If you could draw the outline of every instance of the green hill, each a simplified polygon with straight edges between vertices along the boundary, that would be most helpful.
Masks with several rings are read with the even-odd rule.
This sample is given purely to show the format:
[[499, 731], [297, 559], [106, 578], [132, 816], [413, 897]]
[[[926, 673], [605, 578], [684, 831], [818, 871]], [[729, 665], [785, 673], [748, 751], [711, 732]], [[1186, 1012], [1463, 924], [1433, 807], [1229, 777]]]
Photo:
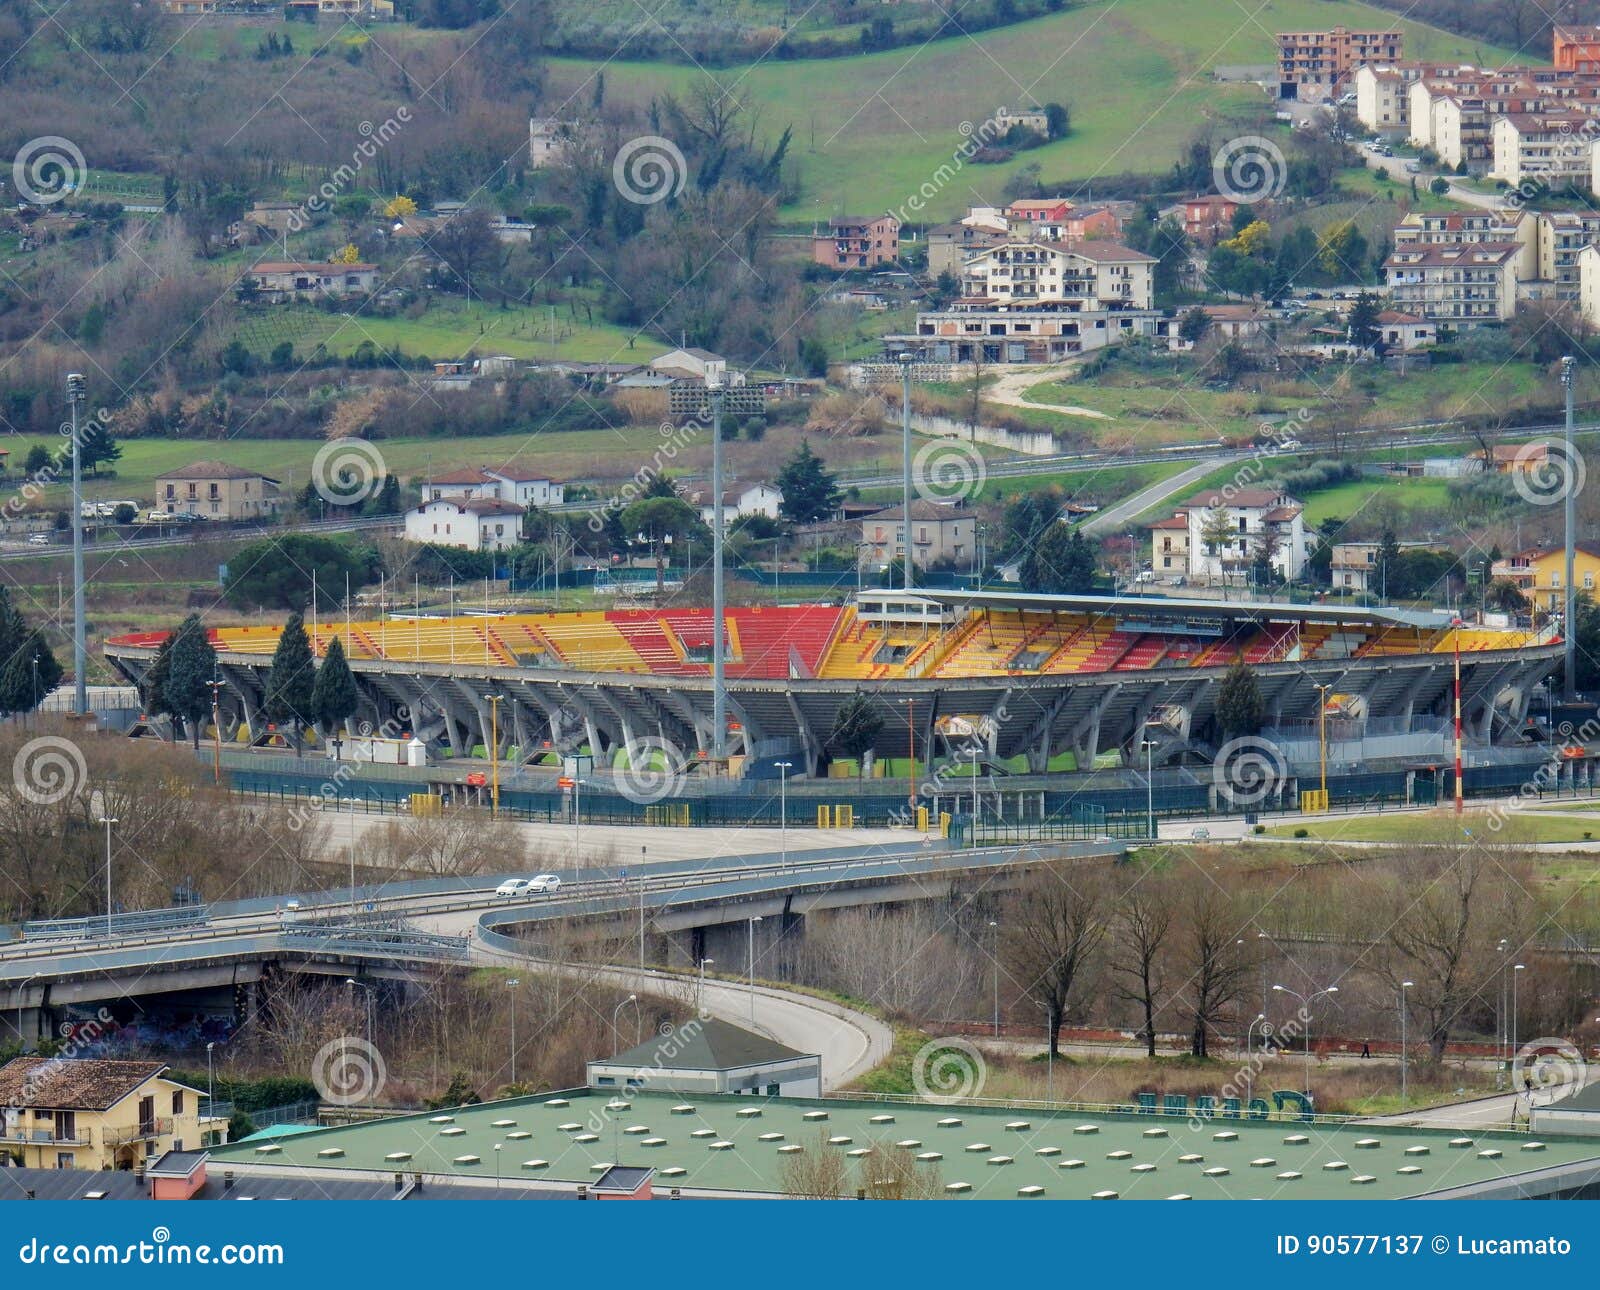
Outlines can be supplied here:
[[[962, 143], [961, 122], [977, 125], [999, 108], [1058, 100], [1071, 106], [1075, 131], [1068, 139], [1024, 153], [1003, 165], [968, 165], [926, 203], [928, 217], [946, 219], [976, 200], [996, 200], [1008, 175], [1035, 160], [1046, 178], [1084, 183], [1099, 175], [1162, 172], [1174, 162], [1179, 146], [1199, 125], [1257, 115], [1267, 101], [1255, 85], [1219, 84], [1212, 79], [1213, 68], [1274, 62], [1274, 31], [1353, 27], [1388, 27], [1394, 16], [1349, 0], [1269, 0], [1240, 7], [1193, 0], [1107, 1], [975, 36], [844, 59], [765, 63], [720, 72], [761, 107], [761, 127], [772, 134], [792, 125], [804, 196], [782, 213], [797, 223], [842, 212], [897, 210], [950, 160]], [[606, 97], [644, 103], [665, 93], [680, 93], [702, 73], [691, 67], [614, 62], [606, 70]], [[1499, 61], [1509, 54], [1433, 28], [1402, 20], [1408, 57]], [[551, 62], [553, 88], [581, 102], [599, 63], [564, 59]]]

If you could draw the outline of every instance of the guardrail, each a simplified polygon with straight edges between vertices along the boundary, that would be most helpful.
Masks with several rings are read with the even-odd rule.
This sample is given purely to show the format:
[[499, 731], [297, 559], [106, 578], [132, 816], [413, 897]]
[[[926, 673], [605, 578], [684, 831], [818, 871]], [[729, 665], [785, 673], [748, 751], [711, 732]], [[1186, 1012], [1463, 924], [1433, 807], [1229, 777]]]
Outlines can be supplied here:
[[21, 931], [23, 941], [80, 940], [106, 936], [139, 935], [150, 931], [175, 930], [202, 925], [209, 921], [210, 908], [207, 904], [113, 914], [109, 917], [94, 916], [26, 921], [22, 924]]
[[470, 936], [450, 936], [406, 929], [369, 929], [336, 926], [332, 927], [304, 927], [284, 931], [279, 939], [283, 948], [298, 948], [316, 951], [382, 955], [403, 953], [405, 957], [443, 960], [465, 958], [470, 945]]

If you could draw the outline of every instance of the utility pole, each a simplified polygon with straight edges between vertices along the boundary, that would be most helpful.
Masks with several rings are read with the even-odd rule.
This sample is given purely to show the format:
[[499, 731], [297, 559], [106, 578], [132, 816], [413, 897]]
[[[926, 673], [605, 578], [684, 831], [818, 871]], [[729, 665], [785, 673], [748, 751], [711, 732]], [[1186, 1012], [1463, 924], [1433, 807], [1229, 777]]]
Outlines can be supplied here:
[[903, 588], [908, 594], [912, 589], [912, 464], [910, 410], [910, 393], [912, 354], [904, 350], [898, 356], [902, 380], [903, 492], [903, 524], [904, 528], [902, 548], [903, 572]]
[[1565, 397], [1565, 441], [1566, 467], [1564, 505], [1565, 579], [1563, 586], [1563, 600], [1564, 698], [1570, 702], [1575, 698], [1576, 691], [1574, 567], [1575, 563], [1575, 504], [1577, 456], [1573, 441], [1574, 425], [1574, 357], [1568, 356], [1562, 359], [1561, 379]]
[[71, 424], [71, 478], [72, 488], [71, 511], [73, 539], [74, 627], [75, 712], [81, 717], [87, 714], [86, 669], [86, 636], [80, 435], [80, 412], [85, 396], [85, 377], [80, 373], [69, 373], [66, 382]]
[[713, 608], [712, 655], [713, 704], [712, 773], [717, 775], [725, 764], [726, 696], [724, 669], [725, 601], [723, 579], [724, 533], [722, 441], [721, 428], [725, 392], [720, 377], [713, 382], [708, 380], [710, 405], [712, 416]]

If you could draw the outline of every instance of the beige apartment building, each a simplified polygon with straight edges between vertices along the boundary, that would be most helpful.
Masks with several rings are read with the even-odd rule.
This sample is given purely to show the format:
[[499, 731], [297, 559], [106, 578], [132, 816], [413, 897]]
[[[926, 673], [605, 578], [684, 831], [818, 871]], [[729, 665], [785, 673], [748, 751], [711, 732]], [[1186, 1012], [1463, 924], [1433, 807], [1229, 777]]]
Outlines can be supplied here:
[[167, 513], [192, 515], [211, 520], [248, 520], [264, 518], [276, 513], [282, 502], [277, 479], [218, 461], [201, 461], [157, 478], [156, 509]]
[[[976, 518], [973, 512], [961, 506], [937, 504], [917, 498], [911, 506], [912, 560], [914, 566], [926, 566], [948, 558], [959, 569], [969, 569], [975, 557]], [[878, 566], [886, 565], [903, 554], [905, 544], [904, 509], [891, 507], [864, 517], [861, 523], [862, 561]]]
[[1542, 212], [1537, 215], [1539, 256], [1539, 277], [1556, 299], [1577, 302], [1580, 292], [1580, 252], [1600, 237], [1600, 212]]
[[1593, 171], [1591, 140], [1596, 123], [1585, 113], [1568, 111], [1541, 113], [1509, 113], [1494, 120], [1491, 130], [1492, 160], [1488, 178], [1502, 180], [1515, 189], [1527, 184], [1542, 184], [1558, 190], [1569, 185], [1581, 188], [1589, 187]]
[[1110, 307], [1149, 309], [1153, 306], [1153, 257], [1114, 243], [1089, 241], [1070, 244], [1008, 243], [974, 255], [963, 265], [962, 286], [964, 298], [997, 302], [1064, 302], [1082, 310]]
[[1417, 245], [1458, 246], [1515, 242], [1520, 248], [1515, 260], [1515, 273], [1519, 282], [1528, 282], [1540, 276], [1541, 218], [1533, 212], [1519, 208], [1505, 208], [1490, 211], [1480, 210], [1449, 212], [1410, 211], [1393, 230], [1392, 239], [1396, 248]]
[[1279, 98], [1314, 101], [1328, 98], [1343, 86], [1348, 77], [1362, 63], [1392, 63], [1402, 58], [1403, 34], [1400, 30], [1349, 30], [1341, 25], [1328, 30], [1277, 33]]
[[142, 1166], [170, 1150], [199, 1149], [202, 1144], [201, 1093], [166, 1077], [167, 1066], [158, 1062], [24, 1056], [0, 1066], [0, 1150], [20, 1159], [23, 1168], [130, 1169]]
[[1397, 310], [1419, 316], [1431, 322], [1459, 327], [1508, 320], [1514, 312], [1517, 298], [1516, 262], [1523, 249], [1518, 243], [1487, 242], [1471, 245], [1424, 245], [1396, 246], [1385, 264], [1391, 305]]

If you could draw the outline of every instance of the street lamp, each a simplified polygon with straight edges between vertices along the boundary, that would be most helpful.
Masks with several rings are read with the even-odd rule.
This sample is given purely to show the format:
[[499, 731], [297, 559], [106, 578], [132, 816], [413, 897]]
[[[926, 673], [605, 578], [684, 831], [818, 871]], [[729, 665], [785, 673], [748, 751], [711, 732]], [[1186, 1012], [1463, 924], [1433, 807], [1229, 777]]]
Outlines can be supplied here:
[[[1267, 1018], [1264, 1012], [1258, 1014], [1249, 1024], [1247, 1031], [1246, 1056], [1253, 1050], [1253, 1035], [1257, 1025], [1266, 1022]], [[1265, 1032], [1263, 1028], [1263, 1039], [1265, 1040]]]
[[626, 998], [619, 1002], [614, 1009], [611, 1018], [611, 1025], [613, 1040], [613, 1056], [620, 1050], [620, 1041], [618, 1035], [617, 1019], [620, 1011], [631, 1003], [637, 1005], [637, 998], [635, 994], [629, 994]]
[[1316, 684], [1315, 688], [1319, 691], [1319, 748], [1320, 790], [1324, 807], [1326, 804], [1327, 782], [1327, 754], [1326, 731], [1327, 692], [1332, 688], [1332, 684]]
[[755, 1000], [753, 971], [754, 961], [754, 928], [757, 923], [763, 921], [761, 916], [752, 916], [747, 921], [747, 970], [750, 1004], [750, 1013], [752, 1025], [755, 1021]]
[[993, 987], [993, 1036], [998, 1039], [1000, 1032], [999, 1007], [999, 972], [998, 949], [998, 922], [990, 919], [988, 926], [992, 933]]
[[709, 958], [702, 958], [699, 962], [699, 974], [696, 999], [697, 1009], [697, 1015], [703, 1018], [706, 1014], [703, 1001], [704, 995], [705, 969], [709, 966], [714, 964], [716, 960]]
[[794, 765], [788, 761], [780, 761], [774, 764], [780, 772], [780, 844], [781, 848], [780, 865], [780, 872], [786, 871], [787, 863], [786, 816], [786, 781], [787, 773]]
[[18, 990], [16, 1030], [20, 1049], [24, 1054], [27, 1050], [27, 1046], [23, 1031], [23, 1017], [27, 988], [43, 974], [35, 972], [23, 980]]
[[503, 1144], [497, 1142], [493, 1144], [494, 1159], [495, 1165], [496, 1191], [500, 1191], [501, 1181], [501, 1173], [500, 1154], [502, 1150]]
[[[517, 995], [513, 992], [511, 996], [510, 1019], [510, 1081], [511, 1085], [516, 1085], [516, 1065], [517, 1049], [516, 1032], [517, 1010]], [[512, 977], [505, 982], [508, 990], [514, 991], [521, 985], [520, 978]]]
[[1408, 1006], [1405, 991], [1415, 984], [1411, 981], [1407, 980], [1400, 983], [1399, 995], [1401, 1030], [1402, 1088], [1402, 1109], [1408, 1104], [1408, 1060], [1407, 1037], [1407, 1020]]
[[215, 1042], [207, 1042], [205, 1049], [207, 1057], [208, 1107], [208, 1114], [214, 1116], [214, 1083], [213, 1054], [215, 1046]]
[[[358, 981], [353, 978], [347, 978], [345, 984], [353, 989], [361, 989], [364, 993], [366, 1042], [370, 1053], [373, 1048], [373, 1008], [374, 994], [373, 987]], [[372, 1105], [372, 1096], [376, 1091], [369, 1081], [369, 1106]]]
[[1153, 753], [1155, 742], [1145, 738], [1141, 743], [1141, 748], [1147, 752], [1147, 837], [1154, 841], [1156, 835], [1153, 811]]
[[1304, 1047], [1306, 1064], [1305, 1087], [1306, 1098], [1310, 1101], [1311, 1035], [1311, 1020], [1310, 1005], [1318, 999], [1331, 996], [1338, 993], [1338, 986], [1331, 986], [1307, 996], [1279, 984], [1274, 984], [1271, 990], [1288, 994], [1299, 1001], [1305, 1014], [1305, 1036]]
[[109, 938], [112, 934], [112, 828], [119, 822], [115, 817], [101, 816], [98, 821], [106, 828], [106, 933]]
[[[490, 727], [489, 744], [486, 750], [490, 761], [491, 779], [491, 818], [498, 818], [499, 796], [498, 704], [505, 700], [505, 696], [497, 692], [482, 696], [490, 705]], [[489, 634], [485, 631], [486, 642]]]
[[1517, 963], [1513, 965], [1511, 980], [1511, 990], [1512, 998], [1510, 1039], [1509, 1044], [1511, 1055], [1511, 1068], [1513, 1075], [1513, 1092], [1515, 1092], [1515, 1065], [1518, 1049], [1517, 1045], [1518, 1023], [1517, 985], [1518, 981], [1517, 974], [1525, 971], [1525, 964]]

